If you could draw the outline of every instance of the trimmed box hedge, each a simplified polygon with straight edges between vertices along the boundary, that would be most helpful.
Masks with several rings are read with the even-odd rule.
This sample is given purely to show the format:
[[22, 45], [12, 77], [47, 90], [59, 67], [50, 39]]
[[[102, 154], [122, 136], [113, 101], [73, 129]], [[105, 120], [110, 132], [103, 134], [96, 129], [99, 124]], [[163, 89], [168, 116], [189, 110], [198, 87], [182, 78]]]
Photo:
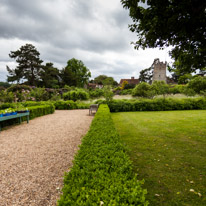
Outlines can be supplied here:
[[25, 107], [39, 106], [44, 105], [50, 105], [53, 103], [49, 101], [39, 101], [41, 102], [33, 101], [27, 101], [25, 102], [9, 103], [4, 103], [0, 104], [0, 110], [6, 109], [9, 108], [15, 108], [19, 105], [21, 105]]
[[72, 100], [65, 101], [59, 100], [60, 101], [55, 101], [53, 102], [55, 106], [55, 109], [60, 110], [65, 110], [80, 109], [88, 109], [90, 105], [91, 104], [81, 103], [75, 102]]
[[58, 206], [67, 206], [71, 205], [82, 206], [86, 205], [91, 206], [107, 205], [111, 206], [116, 205], [120, 206], [133, 205], [138, 206], [136, 205], [146, 206], [148, 203], [145, 198], [146, 190], [142, 189], [143, 181], [137, 180], [137, 176], [133, 173], [131, 161], [126, 153], [123, 145], [120, 141], [119, 136], [115, 128], [107, 105], [100, 105], [100, 106], [96, 114], [89, 131], [82, 141], [80, 149], [75, 157], [73, 166], [69, 172], [65, 174], [64, 181], [63, 194], [58, 202]]
[[201, 97], [199, 98], [186, 98], [182, 99], [166, 98], [149, 99], [129, 100], [114, 100], [110, 102], [108, 102], [108, 106], [109, 106], [111, 112], [138, 111], [158, 111], [179, 110], [197, 110], [206, 109], [206, 98]]
[[47, 104], [49, 105], [44, 104], [46, 105], [34, 106], [28, 107], [28, 109], [30, 112], [30, 119], [35, 119], [33, 118], [39, 117], [45, 115], [54, 113], [55, 109], [55, 106], [52, 104]]

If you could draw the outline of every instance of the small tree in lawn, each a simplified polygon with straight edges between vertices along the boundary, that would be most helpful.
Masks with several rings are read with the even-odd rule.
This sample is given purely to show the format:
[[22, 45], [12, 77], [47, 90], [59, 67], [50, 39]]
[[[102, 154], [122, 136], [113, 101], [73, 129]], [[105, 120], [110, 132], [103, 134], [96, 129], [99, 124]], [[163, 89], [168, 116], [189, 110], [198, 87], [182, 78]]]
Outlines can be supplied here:
[[163, 95], [164, 97], [165, 99], [165, 97], [169, 92], [169, 85], [167, 84], [163, 81], [154, 81], [152, 85], [152, 89], [155, 91], [156, 95]]
[[146, 83], [147, 82], [143, 82], [139, 84], [133, 89], [132, 94], [132, 96], [135, 96], [147, 98], [153, 98], [155, 96], [155, 92], [150, 84]]
[[106, 100], [106, 102], [108, 102], [112, 101], [114, 94], [112, 91], [110, 86], [105, 86], [104, 89], [104, 97]]

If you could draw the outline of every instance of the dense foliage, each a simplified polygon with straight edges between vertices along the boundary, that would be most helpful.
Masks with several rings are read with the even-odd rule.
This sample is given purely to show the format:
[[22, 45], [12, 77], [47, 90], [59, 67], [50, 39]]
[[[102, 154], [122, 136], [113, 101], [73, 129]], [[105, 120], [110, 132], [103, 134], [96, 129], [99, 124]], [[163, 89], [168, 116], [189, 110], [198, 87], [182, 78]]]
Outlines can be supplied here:
[[139, 80], [141, 82], [146, 82], [151, 84], [152, 83], [153, 71], [152, 67], [145, 69], [140, 71]]
[[89, 70], [84, 64], [81, 60], [78, 60], [74, 58], [72, 58], [67, 62], [67, 66], [66, 67], [62, 69], [61, 73], [61, 77], [64, 84], [71, 86], [82, 87], [84, 86], [84, 84], [88, 83], [89, 77], [91, 77], [91, 74]]
[[197, 77], [191, 80], [188, 84], [188, 88], [190, 88], [190, 89], [194, 90], [195, 93], [200, 94], [206, 93], [206, 77], [202, 77], [200, 76], [198, 77]]
[[206, 98], [201, 97], [199, 98], [187, 98], [183, 99], [165, 98], [148, 99], [128, 100], [114, 100], [108, 103], [111, 112], [115, 112], [134, 111], [158, 111], [177, 110], [191, 110], [202, 109], [206, 109]]
[[100, 75], [96, 77], [95, 77], [93, 81], [93, 82], [97, 84], [104, 85], [116, 86], [119, 84], [112, 78], [114, 77], [109, 77], [105, 75]]
[[101, 97], [105, 94], [104, 93], [103, 89], [96, 88], [98, 89], [93, 89], [89, 90], [89, 94], [90, 98], [96, 98]]
[[54, 101], [53, 103], [55, 107], [55, 109], [60, 110], [65, 110], [80, 109], [88, 109], [90, 105], [89, 103], [85, 103], [75, 102], [71, 100], [65, 101], [59, 100], [61, 101]]
[[3, 88], [1, 89], [7, 88], [11, 86], [8, 82], [0, 82], [0, 88]]
[[80, 100], [87, 100], [89, 99], [89, 95], [85, 90], [81, 89], [74, 89], [76, 90], [69, 91], [63, 94], [64, 101], [65, 100], [71, 100], [75, 101]]
[[205, 11], [206, 7], [206, 1], [190, 0], [191, 1], [185, 0], [178, 1], [174, 0], [147, 0], [149, 1], [141, 0], [121, 0], [124, 8], [129, 9], [129, 14], [134, 23], [129, 26], [131, 31], [137, 33], [138, 40], [135, 44], [135, 48], [148, 48], [163, 47], [171, 45], [174, 46], [172, 50], [171, 55], [175, 60], [178, 60], [182, 67], [190, 72], [200, 69], [200, 70], [206, 67], [206, 19], [206, 15]]
[[40, 79], [38, 84], [40, 85], [38, 86], [49, 88], [59, 88], [61, 83], [60, 84], [61, 79], [60, 76], [60, 72], [57, 68], [53, 66], [53, 63], [49, 62], [51, 63], [46, 63], [46, 65], [42, 67], [42, 70], [40, 72]]
[[136, 205], [134, 206], [143, 205], [145, 206], [149, 204], [145, 199], [146, 191], [142, 189], [142, 181], [137, 180], [137, 177], [133, 174], [131, 161], [125, 152], [125, 149], [123, 145], [120, 141], [119, 136], [115, 129], [108, 107], [105, 105], [101, 105], [93, 121], [90, 129], [87, 135], [83, 139], [80, 149], [75, 157], [74, 164], [70, 171], [65, 175], [64, 180], [63, 194], [58, 202], [59, 206], [74, 205], [78, 206], [87, 205], [91, 206], [102, 205], [123, 205]]
[[155, 91], [153, 90], [151, 85], [145, 82], [141, 82], [140, 84], [136, 85], [137, 86], [133, 89], [132, 94], [132, 96], [135, 96], [147, 98], [151, 98], [155, 96]]

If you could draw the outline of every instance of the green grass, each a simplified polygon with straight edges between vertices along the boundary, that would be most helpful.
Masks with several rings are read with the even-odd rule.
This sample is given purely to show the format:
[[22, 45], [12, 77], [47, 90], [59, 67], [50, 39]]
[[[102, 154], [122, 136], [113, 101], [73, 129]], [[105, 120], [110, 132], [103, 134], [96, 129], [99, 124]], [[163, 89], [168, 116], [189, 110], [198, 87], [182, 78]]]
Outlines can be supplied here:
[[123, 142], [128, 148], [128, 153], [134, 165], [134, 172], [138, 173], [139, 179], [145, 179], [144, 187], [148, 190], [147, 198], [152, 206], [201, 206], [206, 205], [206, 111], [204, 110], [198, 111], [178, 111], [156, 112], [135, 112], [113, 113], [112, 116], [113, 120]]

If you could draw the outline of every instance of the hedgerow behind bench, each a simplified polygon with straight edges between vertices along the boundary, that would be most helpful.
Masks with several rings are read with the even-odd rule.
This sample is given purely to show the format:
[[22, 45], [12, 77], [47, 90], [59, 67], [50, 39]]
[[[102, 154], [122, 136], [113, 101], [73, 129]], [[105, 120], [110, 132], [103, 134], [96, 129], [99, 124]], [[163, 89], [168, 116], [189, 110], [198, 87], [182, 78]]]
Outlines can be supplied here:
[[138, 205], [145, 206], [149, 204], [145, 199], [146, 190], [142, 189], [143, 181], [138, 181], [132, 170], [132, 165], [128, 156], [126, 155], [124, 147], [121, 142], [114, 126], [108, 106], [101, 104], [96, 114], [89, 131], [83, 139], [80, 149], [75, 157], [74, 164], [70, 171], [65, 175], [64, 180], [63, 194], [58, 202], [59, 206], [67, 206], [71, 205], [82, 206], [86, 205], [90, 206], [109, 205], [111, 206], [116, 205], [120, 206], [133, 205], [137, 206]]

